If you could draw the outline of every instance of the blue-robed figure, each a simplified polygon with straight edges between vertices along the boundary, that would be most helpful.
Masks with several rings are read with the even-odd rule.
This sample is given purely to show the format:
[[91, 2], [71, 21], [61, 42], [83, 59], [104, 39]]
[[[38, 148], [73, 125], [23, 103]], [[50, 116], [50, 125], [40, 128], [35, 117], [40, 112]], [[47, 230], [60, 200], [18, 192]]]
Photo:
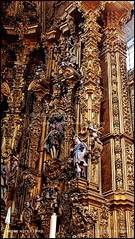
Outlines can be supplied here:
[[87, 145], [78, 138], [80, 137], [74, 136], [74, 148], [72, 149], [71, 150], [73, 157], [73, 161], [75, 168], [76, 166], [77, 173], [80, 173], [81, 171], [81, 166], [84, 166], [85, 167], [89, 165], [86, 163], [86, 159], [85, 158], [87, 149]]

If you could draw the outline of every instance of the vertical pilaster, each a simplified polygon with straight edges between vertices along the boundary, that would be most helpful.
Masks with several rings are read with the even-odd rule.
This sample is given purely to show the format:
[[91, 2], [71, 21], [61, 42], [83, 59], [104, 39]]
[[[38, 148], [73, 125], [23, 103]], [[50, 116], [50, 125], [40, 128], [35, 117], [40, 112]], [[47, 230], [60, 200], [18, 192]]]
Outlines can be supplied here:
[[[130, 107], [130, 103], [128, 91], [127, 73], [126, 64], [126, 45], [124, 41], [124, 35], [121, 29], [120, 24], [120, 16], [112, 11], [108, 7], [106, 26], [103, 32], [102, 44], [101, 61], [102, 76], [103, 88], [103, 100], [101, 114], [101, 119], [104, 123], [105, 127], [103, 132], [102, 141], [104, 144], [104, 149], [102, 153], [102, 188], [104, 196], [109, 199], [113, 208], [113, 212], [111, 217], [113, 221], [112, 234], [113, 237], [122, 238], [131, 237], [128, 220], [129, 216], [129, 213], [127, 209], [125, 211], [120, 205], [127, 204], [130, 208], [134, 200], [133, 199], [132, 189], [133, 185], [133, 167], [132, 169], [133, 161], [133, 143], [131, 121]], [[128, 176], [130, 171], [130, 177]], [[122, 200], [122, 195], [124, 196]], [[105, 108], [108, 107], [108, 110]]]
[[[102, 118], [104, 122], [107, 120], [111, 123], [105, 128], [104, 135], [104, 145], [108, 140], [109, 136], [110, 147], [112, 152], [114, 150], [110, 156], [111, 158], [111, 166], [112, 166], [110, 170], [112, 170], [111, 175], [115, 175], [115, 182], [110, 178], [112, 181], [112, 187], [107, 189], [105, 181], [103, 179], [103, 191], [105, 192], [111, 190], [126, 190], [126, 184], [125, 179], [123, 185], [123, 179], [126, 178], [126, 174], [125, 170], [126, 166], [125, 149], [125, 143], [127, 140], [127, 136], [131, 143], [132, 141], [132, 137], [131, 120], [130, 111], [127, 109], [130, 109], [130, 105], [127, 88], [126, 62], [126, 46], [124, 42], [123, 34], [118, 27], [110, 31], [109, 27], [104, 33], [105, 39], [103, 42], [103, 48], [101, 58], [101, 64], [103, 68], [103, 76], [104, 96], [103, 109], [107, 103], [109, 107], [109, 112], [105, 112]], [[107, 70], [106, 69], [107, 79], [104, 73], [104, 68], [103, 64], [106, 64]], [[107, 83], [108, 89], [108, 93], [106, 94], [105, 88]], [[109, 24], [112, 21], [108, 17]], [[114, 149], [113, 145], [112, 141], [114, 141]], [[115, 173], [113, 171], [115, 167]], [[106, 175], [110, 172], [108, 171]], [[104, 168], [104, 161], [103, 166]], [[104, 156], [104, 151], [103, 156]]]

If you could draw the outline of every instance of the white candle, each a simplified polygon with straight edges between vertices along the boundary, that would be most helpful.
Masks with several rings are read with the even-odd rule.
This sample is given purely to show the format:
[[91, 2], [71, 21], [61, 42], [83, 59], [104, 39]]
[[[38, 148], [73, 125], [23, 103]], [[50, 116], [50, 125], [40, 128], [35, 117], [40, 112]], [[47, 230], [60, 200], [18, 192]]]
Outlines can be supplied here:
[[57, 217], [56, 213], [53, 213], [51, 217], [50, 224], [50, 233], [49, 238], [55, 238], [56, 231], [56, 227]]

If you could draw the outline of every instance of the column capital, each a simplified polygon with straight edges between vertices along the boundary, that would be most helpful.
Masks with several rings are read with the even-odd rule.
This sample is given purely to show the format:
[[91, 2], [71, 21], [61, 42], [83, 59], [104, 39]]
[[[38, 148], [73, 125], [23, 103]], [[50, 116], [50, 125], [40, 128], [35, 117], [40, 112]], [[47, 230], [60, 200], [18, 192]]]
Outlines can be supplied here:
[[131, 12], [132, 6], [130, 2], [128, 1], [105, 1], [105, 8], [101, 15], [101, 17], [104, 23], [104, 29], [121, 29], [122, 26], [129, 20], [130, 20], [131, 16]]

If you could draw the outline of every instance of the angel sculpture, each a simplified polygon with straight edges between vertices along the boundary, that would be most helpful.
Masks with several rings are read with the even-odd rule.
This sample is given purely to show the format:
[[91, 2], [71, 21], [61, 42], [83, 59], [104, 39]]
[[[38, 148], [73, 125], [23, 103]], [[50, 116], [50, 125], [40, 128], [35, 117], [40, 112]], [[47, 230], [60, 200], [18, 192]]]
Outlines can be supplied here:
[[89, 127], [90, 133], [92, 144], [96, 144], [94, 143], [96, 142], [102, 145], [103, 144], [100, 139], [100, 137], [102, 133], [101, 131], [104, 129], [101, 127], [99, 129], [95, 123], [94, 125]]

